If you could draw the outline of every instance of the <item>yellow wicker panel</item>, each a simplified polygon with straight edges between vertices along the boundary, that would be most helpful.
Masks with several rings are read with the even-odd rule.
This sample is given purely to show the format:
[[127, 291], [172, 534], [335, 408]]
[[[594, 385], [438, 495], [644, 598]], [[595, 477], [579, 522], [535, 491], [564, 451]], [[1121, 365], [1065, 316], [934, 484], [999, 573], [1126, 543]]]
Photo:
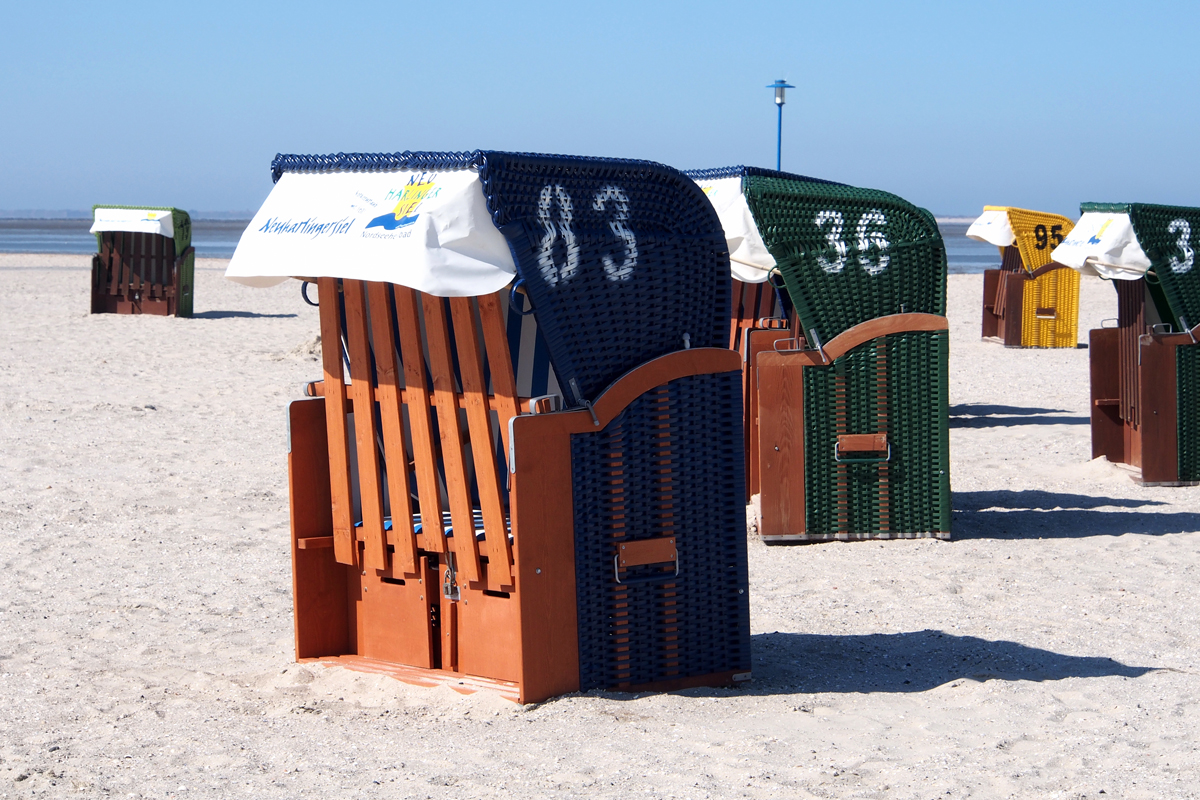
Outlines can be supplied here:
[[1066, 217], [1060, 215], [1007, 207], [1009, 221], [1017, 240], [1017, 244], [1026, 270], [1033, 271], [1052, 262], [1051, 252], [1072, 230], [1074, 223]]
[[[1055, 269], [1025, 283], [1023, 294], [1021, 344], [1026, 347], [1061, 348], [1075, 348], [1078, 340], [1078, 322], [1080, 275], [1075, 269]], [[1037, 315], [1038, 309], [1052, 309], [1052, 315]]]
[[[1078, 332], [1079, 273], [1074, 270], [1055, 270], [1026, 283], [1023, 295], [1021, 326], [1021, 345], [1028, 347], [1076, 347]], [[986, 210], [1003, 210], [1007, 212], [1024, 268], [1030, 273], [1052, 262], [1051, 252], [1072, 230], [1074, 223], [1068, 218], [1060, 215], [1004, 206], [985, 206]], [[1037, 309], [1050, 310], [1039, 318]]]

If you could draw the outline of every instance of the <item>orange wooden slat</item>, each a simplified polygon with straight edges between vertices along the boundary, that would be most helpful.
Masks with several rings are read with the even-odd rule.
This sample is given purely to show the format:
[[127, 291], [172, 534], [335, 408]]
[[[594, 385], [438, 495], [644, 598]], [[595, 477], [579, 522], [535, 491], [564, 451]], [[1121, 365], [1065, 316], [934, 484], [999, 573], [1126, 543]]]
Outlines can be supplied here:
[[423, 542], [426, 550], [439, 553], [448, 552], [442, 521], [442, 510], [437, 468], [437, 449], [433, 442], [429, 395], [426, 385], [418, 300], [418, 294], [408, 287], [393, 285], [405, 382], [405, 399], [408, 410], [412, 439], [419, 507], [423, 522]]
[[489, 589], [500, 591], [500, 586], [511, 586], [511, 552], [504, 516], [487, 399], [487, 387], [485, 383], [482, 358], [479, 348], [479, 332], [476, 325], [471, 299], [456, 297], [450, 301], [463, 393], [466, 403], [466, 411], [476, 482], [481, 508], [489, 563], [487, 576]]
[[341, 354], [340, 306], [337, 278], [321, 278], [317, 280], [320, 311], [320, 321], [331, 488], [335, 559], [341, 564], [355, 564], [357, 548], [353, 534], [353, 528], [349, 461], [345, 411], [346, 397]]
[[421, 293], [433, 391], [439, 427], [442, 461], [454, 535], [454, 548], [458, 562], [457, 569], [465, 573], [468, 581], [477, 582], [481, 578], [478, 544], [475, 538], [472, 509], [462, 447], [463, 441], [458, 411], [458, 397], [451, 357], [449, 333], [442, 298]]
[[413, 575], [418, 569], [416, 540], [414, 530], [408, 470], [408, 461], [404, 438], [394, 332], [392, 321], [388, 284], [381, 282], [369, 282], [368, 291], [377, 376], [377, 398], [379, 402], [392, 516], [392, 537], [394, 545], [394, 570]]
[[508, 303], [505, 291], [495, 294], [485, 295], [477, 298], [494, 396], [491, 405], [498, 415], [506, 459], [510, 451], [509, 430], [509, 420], [519, 413], [518, 397], [503, 308], [500, 303]]
[[364, 281], [343, 280], [348, 347], [352, 382], [350, 392], [355, 402], [355, 432], [363, 531], [365, 538], [362, 568], [381, 570], [388, 568], [386, 539], [383, 524], [383, 491], [376, 434], [377, 430], [372, 393], [370, 336], [366, 311], [366, 295]]

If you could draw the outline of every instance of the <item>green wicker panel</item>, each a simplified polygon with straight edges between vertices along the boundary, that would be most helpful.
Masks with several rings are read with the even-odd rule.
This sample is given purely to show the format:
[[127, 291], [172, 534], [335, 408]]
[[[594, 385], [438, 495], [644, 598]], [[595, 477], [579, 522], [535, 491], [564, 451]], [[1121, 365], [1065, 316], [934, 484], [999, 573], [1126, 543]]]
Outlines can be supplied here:
[[[806, 529], [812, 535], [882, 533], [885, 516], [889, 534], [948, 533], [950, 529], [948, 402], [948, 331], [898, 333], [866, 342], [835, 361], [830, 367], [805, 368], [804, 394], [806, 485]], [[886, 433], [892, 449], [885, 480], [878, 464], [838, 464], [833, 456], [838, 434]]]
[[1194, 346], [1176, 346], [1177, 392], [1178, 471], [1179, 481], [1200, 481], [1200, 347]]
[[883, 191], [749, 174], [743, 178], [745, 194], [763, 239], [776, 261], [798, 313], [805, 333], [815, 330], [823, 343], [857, 324], [885, 315], [919, 312], [945, 315], [946, 259], [943, 241], [931, 213]]
[[184, 257], [179, 268], [179, 291], [177, 297], [177, 317], [193, 317], [195, 254], [194, 250]]

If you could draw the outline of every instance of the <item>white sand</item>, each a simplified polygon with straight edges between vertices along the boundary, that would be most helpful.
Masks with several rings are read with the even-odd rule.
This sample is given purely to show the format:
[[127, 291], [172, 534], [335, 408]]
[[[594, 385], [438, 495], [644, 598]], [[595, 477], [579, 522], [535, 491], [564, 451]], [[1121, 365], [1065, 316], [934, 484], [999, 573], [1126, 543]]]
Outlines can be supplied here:
[[[314, 355], [317, 311], [301, 303], [297, 283], [256, 291], [225, 282], [220, 261], [198, 262], [195, 319], [88, 315], [86, 257], [0, 255], [0, 797], [107, 797], [400, 798], [1067, 797], [1200, 798], [1199, 488], [1142, 489], [1118, 466], [1089, 462], [1087, 351], [1020, 351], [978, 341], [981, 276], [951, 276], [954, 532], [957, 540], [750, 547], [755, 680], [744, 689], [641, 696], [595, 693], [522, 708], [485, 693], [467, 697], [352, 672], [293, 664], [284, 407], [319, 370]], [[1116, 314], [1112, 287], [1084, 279], [1081, 332]], [[975, 405], [1010, 406], [1008, 415], [971, 419]]]

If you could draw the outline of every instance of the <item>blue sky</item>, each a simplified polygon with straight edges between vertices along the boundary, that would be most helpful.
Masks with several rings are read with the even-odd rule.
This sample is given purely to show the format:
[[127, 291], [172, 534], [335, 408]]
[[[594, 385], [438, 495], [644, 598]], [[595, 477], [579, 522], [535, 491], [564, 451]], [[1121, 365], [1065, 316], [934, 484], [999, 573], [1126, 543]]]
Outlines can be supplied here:
[[680, 168], [775, 164], [775, 109], [767, 84], [780, 77], [794, 84], [784, 111], [783, 169], [891, 191], [943, 215], [976, 213], [984, 203], [1020, 205], [1076, 215], [1080, 200], [1136, 201], [1199, 205], [1200, 61], [1196, 48], [1200, 3], [1166, 2], [822, 2], [450, 2], [22, 4], [6, 6], [0, 67], [0, 209], [83, 209], [95, 202], [165, 204], [200, 211], [254, 210], [270, 190], [269, 162], [277, 152], [503, 149], [655, 159]]

